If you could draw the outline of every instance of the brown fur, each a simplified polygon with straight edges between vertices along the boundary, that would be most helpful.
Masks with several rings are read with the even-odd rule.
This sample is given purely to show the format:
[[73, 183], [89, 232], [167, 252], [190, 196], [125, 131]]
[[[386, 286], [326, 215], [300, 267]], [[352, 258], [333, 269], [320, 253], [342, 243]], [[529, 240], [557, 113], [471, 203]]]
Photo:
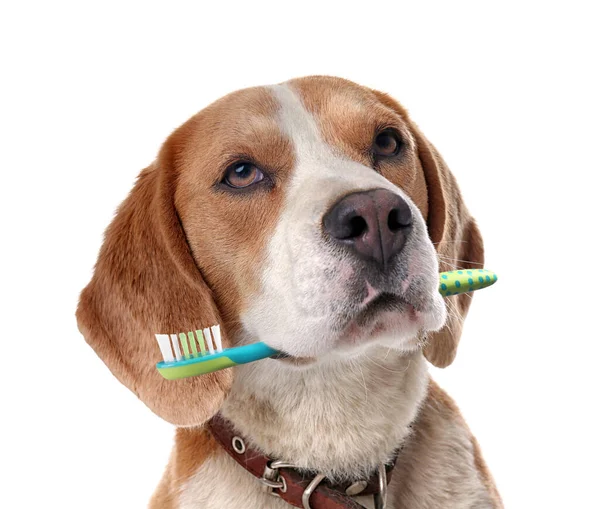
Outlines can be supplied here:
[[[221, 312], [222, 325], [228, 330], [230, 337], [234, 338], [238, 329], [238, 318], [245, 307], [246, 301], [256, 290], [266, 242], [277, 221], [286, 181], [294, 164], [293, 148], [288, 140], [282, 136], [275, 120], [277, 104], [265, 89], [255, 88], [231, 94], [204, 109], [187, 124], [185, 136], [176, 134], [181, 149], [180, 162], [181, 173], [176, 193], [177, 209], [196, 263], [206, 281]], [[226, 167], [235, 159], [245, 159], [255, 163], [275, 176], [278, 186], [244, 197], [223, 192], [209, 193], [210, 187], [220, 179]], [[251, 121], [239, 121], [239, 114], [242, 110], [251, 116]]]
[[[413, 433], [406, 443], [398, 460], [394, 474], [399, 483], [396, 489], [397, 497], [395, 501], [401, 509], [419, 506], [436, 506], [446, 497], [451, 499], [465, 490], [466, 484], [461, 482], [460, 475], [461, 465], [453, 462], [470, 463], [477, 470], [481, 481], [487, 490], [485, 503], [490, 507], [501, 509], [503, 505], [493, 480], [482, 458], [478, 443], [469, 430], [456, 404], [434, 381], [430, 380], [428, 394], [417, 419], [413, 425]], [[424, 495], [423, 486], [437, 487]], [[455, 468], [455, 473], [447, 476], [445, 474]], [[439, 464], [444, 458], [449, 464]]]
[[175, 436], [175, 442], [167, 468], [149, 504], [151, 508], [169, 509], [177, 506], [176, 494], [180, 492], [180, 487], [193, 475], [206, 459], [215, 454], [222, 453], [217, 443], [206, 429], [197, 427], [191, 428], [177, 428]]
[[491, 496], [494, 506], [499, 508], [503, 507], [502, 499], [495, 484], [495, 482], [489, 469], [483, 458], [481, 448], [477, 440], [473, 435], [471, 439], [473, 450], [475, 466], [479, 473], [481, 480]]
[[[251, 288], [255, 287], [257, 275], [252, 269], [260, 266], [264, 243], [276, 220], [281, 192], [256, 194], [241, 207], [234, 207], [229, 195], [206, 192], [213, 186], [233, 157], [243, 155], [272, 170], [283, 180], [294, 164], [290, 143], [282, 137], [273, 118], [276, 105], [264, 89], [253, 89], [229, 95], [202, 111], [173, 133], [165, 143], [156, 162], [142, 173], [130, 195], [121, 206], [107, 232], [92, 281], [82, 293], [77, 316], [82, 333], [115, 375], [161, 417], [177, 425], [193, 425], [203, 422], [217, 411], [231, 382], [230, 371], [176, 381], [165, 381], [153, 366], [161, 359], [153, 334], [183, 332], [221, 323], [226, 346], [237, 330], [237, 319]], [[240, 107], [253, 113], [253, 124], [235, 122]], [[228, 310], [221, 316], [217, 309]]]
[[[175, 424], [188, 425], [204, 421], [218, 409], [231, 382], [231, 373], [224, 371], [201, 377], [191, 378], [174, 382], [164, 380], [153, 366], [161, 359], [155, 343], [154, 333], [193, 330], [201, 324], [219, 323], [219, 314], [191, 256], [173, 204], [174, 176], [171, 163], [171, 147], [166, 145], [156, 163], [142, 172], [132, 192], [119, 209], [113, 222], [108, 229], [92, 280], [82, 293], [77, 313], [79, 327], [86, 339], [118, 379], [128, 387], [159, 416]], [[198, 394], [203, 394], [202, 404], [194, 404]]]

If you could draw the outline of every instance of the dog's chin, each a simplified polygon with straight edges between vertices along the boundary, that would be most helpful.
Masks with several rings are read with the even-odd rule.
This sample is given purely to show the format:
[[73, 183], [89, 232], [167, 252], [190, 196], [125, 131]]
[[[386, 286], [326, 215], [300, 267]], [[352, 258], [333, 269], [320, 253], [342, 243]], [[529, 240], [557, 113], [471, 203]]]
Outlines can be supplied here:
[[288, 365], [301, 368], [312, 365], [321, 361], [355, 358], [360, 356], [375, 345], [384, 346], [399, 351], [410, 353], [422, 347], [421, 330], [413, 310], [401, 314], [390, 312], [383, 313], [368, 324], [359, 325], [354, 321], [347, 327], [343, 333], [332, 339], [331, 346], [316, 356], [301, 356], [282, 353], [274, 358]]
[[446, 317], [445, 307], [441, 298], [434, 301], [427, 311], [417, 310], [414, 306], [403, 300], [394, 296], [384, 295], [381, 298], [354, 314], [329, 342], [329, 347], [317, 355], [293, 355], [283, 354], [277, 358], [288, 364], [301, 367], [317, 363], [320, 359], [343, 358], [351, 358], [359, 356], [369, 349], [374, 346], [382, 346], [408, 354], [420, 349], [424, 346], [423, 336], [425, 332], [439, 330], [444, 324]]

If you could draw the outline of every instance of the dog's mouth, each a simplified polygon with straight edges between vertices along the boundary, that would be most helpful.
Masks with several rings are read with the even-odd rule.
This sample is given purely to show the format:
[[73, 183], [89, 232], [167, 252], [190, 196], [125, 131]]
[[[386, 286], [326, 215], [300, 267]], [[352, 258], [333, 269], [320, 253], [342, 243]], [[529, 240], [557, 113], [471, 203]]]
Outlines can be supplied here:
[[[346, 316], [343, 322], [339, 327], [339, 345], [354, 343], [365, 339], [365, 336], [376, 336], [391, 328], [400, 320], [416, 323], [418, 312], [415, 306], [399, 295], [388, 292], [382, 292], [375, 297], [357, 311]], [[298, 357], [281, 352], [271, 358], [301, 366], [311, 364], [317, 360], [313, 357]]]
[[396, 312], [401, 313], [406, 311], [410, 312], [414, 311], [414, 307], [404, 299], [398, 295], [386, 292], [384, 291], [359, 310], [359, 312], [350, 318], [349, 322], [353, 322], [360, 327], [367, 326], [371, 323], [383, 312]]
[[312, 352], [307, 355], [282, 352], [272, 358], [298, 366], [303, 366], [316, 362], [320, 356], [329, 353], [348, 355], [358, 354], [370, 345], [377, 343], [388, 345], [399, 345], [404, 349], [415, 347], [417, 339], [422, 331], [437, 329], [438, 327], [435, 303], [430, 302], [430, 296], [419, 287], [410, 289], [408, 284], [401, 285], [398, 292], [388, 289], [382, 289], [367, 284], [367, 292], [355, 292], [351, 304], [346, 304], [346, 309], [330, 323], [329, 336], [323, 338], [323, 350], [316, 356], [311, 353], [317, 349], [313, 346], [299, 349]]
[[410, 302], [403, 296], [387, 292], [382, 292], [357, 311], [346, 318], [340, 329], [338, 344], [347, 346], [356, 345], [389, 334], [416, 334], [425, 324], [425, 317], [427, 313], [422, 311], [419, 306]]

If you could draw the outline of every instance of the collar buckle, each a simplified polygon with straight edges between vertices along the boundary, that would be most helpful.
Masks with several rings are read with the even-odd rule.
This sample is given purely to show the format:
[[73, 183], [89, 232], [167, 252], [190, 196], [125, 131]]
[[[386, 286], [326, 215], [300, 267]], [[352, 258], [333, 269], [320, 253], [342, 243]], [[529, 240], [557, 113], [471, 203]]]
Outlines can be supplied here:
[[305, 489], [302, 495], [302, 499], [303, 509], [312, 509], [310, 503], [310, 497], [313, 492], [324, 479], [325, 475], [321, 474], [317, 474], [312, 480]]
[[287, 491], [287, 485], [284, 477], [279, 472], [279, 468], [295, 468], [295, 465], [279, 460], [267, 462], [264, 469], [263, 474], [258, 480], [263, 486], [263, 489], [272, 496], [280, 497], [280, 494], [274, 490], [284, 493]]
[[378, 484], [379, 488], [378, 492], [373, 495], [374, 499], [374, 503], [375, 509], [386, 509], [387, 499], [387, 478], [385, 464], [381, 463], [378, 468]]

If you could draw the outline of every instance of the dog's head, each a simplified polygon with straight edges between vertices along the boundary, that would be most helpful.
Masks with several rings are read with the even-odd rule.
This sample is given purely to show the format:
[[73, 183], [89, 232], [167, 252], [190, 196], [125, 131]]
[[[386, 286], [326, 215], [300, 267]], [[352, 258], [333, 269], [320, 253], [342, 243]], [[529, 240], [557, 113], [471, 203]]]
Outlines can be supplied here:
[[437, 291], [438, 271], [483, 264], [483, 246], [477, 227], [464, 205], [457, 186], [440, 156], [396, 102], [386, 95], [337, 78], [309, 77], [270, 87], [247, 89], [228, 95], [199, 112], [169, 137], [152, 166], [144, 170], [108, 229], [91, 282], [82, 293], [77, 315], [80, 330], [114, 374], [160, 416], [178, 425], [200, 424], [217, 411], [232, 380], [231, 370], [177, 381], [164, 381], [154, 367], [161, 357], [153, 334], [192, 330], [221, 323], [225, 346], [261, 340], [289, 355], [289, 359], [267, 361], [303, 364], [328, 355], [358, 355], [366, 346], [378, 343], [408, 352], [424, 346], [427, 358], [438, 367], [452, 363], [470, 298], [463, 295], [443, 300]]

